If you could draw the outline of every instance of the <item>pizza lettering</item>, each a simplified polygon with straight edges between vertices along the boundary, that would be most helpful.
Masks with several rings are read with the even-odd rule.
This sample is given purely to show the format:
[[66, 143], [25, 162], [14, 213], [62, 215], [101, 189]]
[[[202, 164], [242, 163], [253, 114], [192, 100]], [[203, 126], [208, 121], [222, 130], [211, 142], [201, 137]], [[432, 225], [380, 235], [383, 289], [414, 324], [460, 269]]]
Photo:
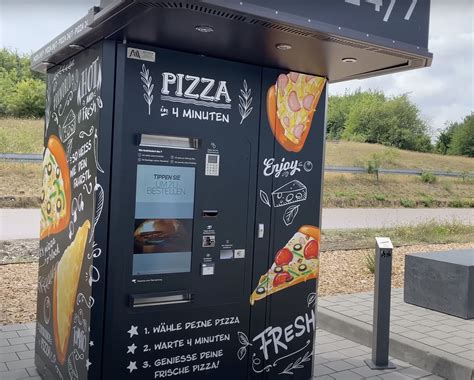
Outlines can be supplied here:
[[58, 361], [62, 364], [64, 364], [66, 356], [72, 323], [72, 319], [74, 311], [78, 286], [79, 282], [88, 233], [91, 225], [89, 220], [86, 220], [78, 230], [74, 239], [64, 252], [56, 268], [54, 279], [53, 292], [53, 321], [55, 342]]
[[299, 229], [283, 248], [276, 253], [273, 264], [266, 274], [262, 275], [256, 288], [249, 299], [252, 306], [255, 302], [275, 293], [295, 285], [318, 277], [319, 271], [319, 256], [320, 232], [318, 228], [313, 226], [306, 225], [299, 228]]
[[320, 77], [292, 72], [285, 74], [280, 74], [275, 85], [271, 86], [267, 94], [267, 113], [270, 127], [276, 139], [285, 150], [292, 152], [299, 152], [303, 147], [310, 130], [314, 113], [325, 85], [325, 79]]
[[40, 238], [42, 239], [52, 234], [56, 234], [62, 231], [68, 226], [70, 218], [71, 189], [69, 169], [67, 157], [61, 142], [56, 136], [51, 136], [48, 141], [44, 154], [43, 163], [43, 187], [41, 197], [41, 207]]

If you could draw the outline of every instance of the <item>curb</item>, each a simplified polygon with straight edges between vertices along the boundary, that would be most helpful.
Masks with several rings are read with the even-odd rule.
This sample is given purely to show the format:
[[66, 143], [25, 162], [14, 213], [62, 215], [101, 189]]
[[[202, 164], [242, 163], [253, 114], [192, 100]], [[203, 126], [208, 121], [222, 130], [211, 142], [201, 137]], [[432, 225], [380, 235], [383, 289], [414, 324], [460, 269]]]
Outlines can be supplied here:
[[[392, 357], [409, 363], [437, 375], [448, 379], [465, 380], [474, 380], [474, 365], [468, 360], [456, 356], [397, 334], [391, 332], [390, 337], [389, 352]], [[317, 316], [317, 323], [318, 327], [332, 333], [366, 346], [371, 348], [372, 342], [372, 325], [365, 323], [329, 310], [323, 307], [318, 307]]]

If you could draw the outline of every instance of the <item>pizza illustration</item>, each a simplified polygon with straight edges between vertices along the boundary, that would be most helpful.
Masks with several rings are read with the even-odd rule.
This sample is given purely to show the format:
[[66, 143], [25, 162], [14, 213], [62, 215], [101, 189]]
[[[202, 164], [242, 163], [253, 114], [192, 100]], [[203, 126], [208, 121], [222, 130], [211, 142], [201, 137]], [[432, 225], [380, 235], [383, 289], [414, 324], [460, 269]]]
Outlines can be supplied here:
[[67, 227], [70, 219], [71, 189], [69, 169], [67, 157], [61, 142], [56, 136], [51, 136], [48, 141], [44, 154], [43, 163], [43, 186], [41, 196], [41, 207], [40, 238], [42, 239], [52, 234], [59, 233]]
[[69, 338], [71, 333], [72, 319], [75, 305], [77, 290], [79, 282], [88, 233], [91, 226], [90, 221], [86, 220], [78, 230], [76, 235], [71, 244], [67, 247], [57, 265], [54, 277], [53, 294], [53, 325], [56, 350], [58, 361], [62, 364], [64, 364], [66, 356]]
[[260, 277], [258, 284], [250, 298], [250, 305], [270, 295], [295, 285], [318, 277], [319, 271], [319, 256], [320, 234], [319, 228], [313, 226], [305, 225], [299, 228], [299, 229], [283, 248], [278, 251], [275, 256], [274, 262], [268, 272]]
[[267, 113], [270, 126], [273, 133], [276, 139], [285, 150], [292, 152], [299, 152], [303, 147], [310, 130], [313, 117], [315, 111], [326, 82], [325, 78], [293, 72], [286, 74], [280, 74], [275, 85], [271, 86], [267, 93]]

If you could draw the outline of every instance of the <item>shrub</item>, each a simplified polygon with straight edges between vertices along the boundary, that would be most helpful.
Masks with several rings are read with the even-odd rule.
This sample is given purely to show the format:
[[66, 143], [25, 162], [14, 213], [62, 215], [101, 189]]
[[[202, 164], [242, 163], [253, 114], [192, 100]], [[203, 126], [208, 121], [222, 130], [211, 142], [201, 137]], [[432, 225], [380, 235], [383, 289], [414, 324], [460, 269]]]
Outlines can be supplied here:
[[406, 208], [414, 208], [416, 206], [416, 202], [412, 200], [408, 199], [401, 199], [400, 202], [401, 205]]
[[423, 172], [421, 175], [421, 180], [422, 182], [431, 184], [435, 182], [436, 182], [436, 178], [435, 174], [434, 174], [430, 172]]
[[381, 151], [383, 152], [371, 154], [373, 155], [368, 159], [366, 165], [367, 173], [375, 175], [377, 182], [379, 181], [379, 171], [382, 164], [385, 160], [384, 153], [385, 155], [385, 151]]
[[434, 199], [432, 197], [428, 196], [424, 196], [421, 201], [424, 207], [431, 207], [433, 205], [434, 201]]
[[376, 194], [375, 196], [374, 194], [374, 199], [378, 201], [385, 201], [386, 199], [385, 195], [383, 194]]
[[460, 199], [454, 199], [456, 200], [449, 201], [448, 206], [454, 208], [462, 208], [466, 207], [466, 203]]
[[471, 171], [466, 170], [461, 172], [461, 177], [463, 181], [465, 181], [471, 178], [472, 177], [474, 177], [474, 173], [469, 172]]
[[371, 252], [371, 253], [366, 254], [364, 258], [364, 262], [366, 267], [372, 275], [373, 274], [375, 273], [375, 265], [376, 267], [375, 258], [375, 252]]

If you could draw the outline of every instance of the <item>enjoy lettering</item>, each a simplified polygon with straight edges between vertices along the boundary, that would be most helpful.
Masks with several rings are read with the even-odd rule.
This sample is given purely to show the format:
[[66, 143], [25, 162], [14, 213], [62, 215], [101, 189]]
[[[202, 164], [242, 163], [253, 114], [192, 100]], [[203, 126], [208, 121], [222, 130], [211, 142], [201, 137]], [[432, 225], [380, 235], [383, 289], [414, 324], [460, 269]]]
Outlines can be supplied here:
[[299, 167], [303, 165], [298, 160], [288, 161], [284, 158], [282, 158], [280, 163], [275, 163], [275, 158], [268, 158], [263, 161], [264, 168], [263, 173], [265, 176], [269, 176], [274, 175], [275, 178], [278, 178], [284, 172], [288, 172], [290, 176], [294, 175], [296, 172], [300, 172], [301, 170]]

